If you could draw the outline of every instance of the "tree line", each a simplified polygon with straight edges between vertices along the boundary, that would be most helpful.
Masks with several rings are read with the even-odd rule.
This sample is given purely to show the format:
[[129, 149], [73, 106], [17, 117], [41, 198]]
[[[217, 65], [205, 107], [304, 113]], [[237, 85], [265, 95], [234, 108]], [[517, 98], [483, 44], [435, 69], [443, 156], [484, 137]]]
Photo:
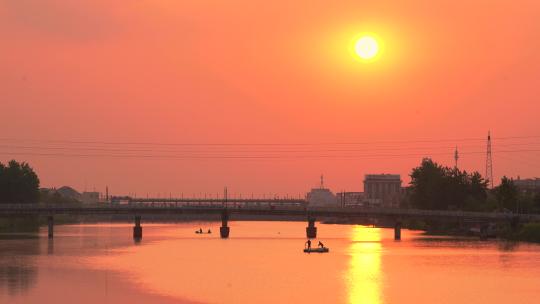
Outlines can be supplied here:
[[[428, 158], [424, 158], [418, 167], [412, 169], [410, 186], [401, 206], [413, 208], [436, 210], [496, 211], [535, 213], [540, 213], [540, 192], [534, 193], [520, 191], [511, 178], [503, 177], [500, 184], [492, 190], [488, 189], [488, 181], [478, 172], [469, 173], [456, 168], [447, 167], [440, 165]], [[0, 162], [0, 203], [6, 204], [45, 203], [74, 203], [71, 199], [65, 198], [56, 192], [40, 191], [40, 181], [37, 175], [28, 163], [12, 160], [5, 165]]]
[[20, 163], [14, 160], [12, 160], [5, 165], [0, 162], [0, 203], [7, 204], [16, 204], [37, 203], [40, 199], [40, 193], [39, 188], [40, 182], [37, 175], [27, 162], [22, 162]]
[[25, 204], [29, 203], [60, 204], [75, 204], [80, 202], [74, 199], [62, 196], [57, 191], [46, 189], [40, 189], [40, 181], [37, 175], [27, 162], [19, 162], [12, 160], [6, 164], [0, 163], [0, 204]]
[[404, 206], [421, 209], [445, 210], [484, 211], [523, 212], [527, 213], [540, 212], [540, 193], [521, 192], [511, 178], [503, 177], [500, 184], [492, 190], [488, 189], [488, 181], [478, 172], [469, 173], [456, 168], [447, 167], [440, 165], [428, 158], [424, 158], [418, 167], [414, 168], [410, 174], [411, 180], [406, 196], [403, 202]]

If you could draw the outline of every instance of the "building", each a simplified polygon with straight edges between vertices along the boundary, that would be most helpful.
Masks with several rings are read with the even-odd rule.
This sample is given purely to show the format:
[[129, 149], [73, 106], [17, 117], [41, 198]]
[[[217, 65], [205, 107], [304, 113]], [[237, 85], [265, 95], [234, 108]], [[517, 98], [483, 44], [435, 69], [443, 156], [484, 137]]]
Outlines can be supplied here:
[[99, 201], [99, 192], [83, 192], [81, 195], [81, 200], [83, 203], [90, 204], [98, 203]]
[[540, 178], [533, 178], [521, 179], [518, 175], [517, 179], [513, 180], [514, 183], [520, 191], [525, 192], [540, 192]]
[[399, 174], [366, 174], [364, 181], [364, 192], [365, 198], [372, 205], [383, 207], [388, 207], [395, 208], [399, 207], [402, 191], [401, 187], [402, 181]]
[[76, 200], [77, 201], [81, 201], [81, 195], [79, 192], [72, 188], [68, 186], [64, 186], [55, 190], [57, 193], [63, 197], [70, 199]]
[[321, 183], [319, 188], [312, 188], [310, 192], [306, 194], [306, 199], [308, 202], [308, 206], [313, 207], [330, 207], [330, 206], [334, 207], [338, 205], [336, 195], [333, 194], [329, 189], [324, 187], [323, 176], [321, 176]]
[[364, 192], [342, 192], [336, 194], [338, 205], [344, 207], [362, 207], [366, 205], [365, 197]]

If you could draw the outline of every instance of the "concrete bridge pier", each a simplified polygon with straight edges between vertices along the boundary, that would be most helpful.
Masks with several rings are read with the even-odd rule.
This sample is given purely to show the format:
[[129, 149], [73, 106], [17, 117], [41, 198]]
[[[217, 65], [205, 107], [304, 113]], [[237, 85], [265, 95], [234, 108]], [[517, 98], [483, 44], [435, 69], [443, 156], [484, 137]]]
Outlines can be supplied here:
[[394, 230], [394, 240], [398, 241], [401, 240], [401, 225], [402, 225], [400, 221], [396, 221], [395, 223]]
[[141, 220], [141, 216], [135, 216], [135, 225], [133, 228], [133, 238], [137, 241], [141, 240], [142, 238], [142, 231]]
[[312, 217], [308, 217], [308, 227], [306, 227], [306, 234], [308, 239], [316, 238], [317, 234], [317, 228], [315, 227], [315, 223], [316, 219]]
[[225, 210], [223, 210], [221, 214], [222, 224], [222, 225], [220, 228], [220, 234], [221, 238], [227, 238], [229, 237], [230, 227], [228, 227], [228, 223], [229, 215], [227, 211]]
[[48, 238], [51, 239], [53, 238], [54, 223], [54, 219], [53, 216], [48, 216]]

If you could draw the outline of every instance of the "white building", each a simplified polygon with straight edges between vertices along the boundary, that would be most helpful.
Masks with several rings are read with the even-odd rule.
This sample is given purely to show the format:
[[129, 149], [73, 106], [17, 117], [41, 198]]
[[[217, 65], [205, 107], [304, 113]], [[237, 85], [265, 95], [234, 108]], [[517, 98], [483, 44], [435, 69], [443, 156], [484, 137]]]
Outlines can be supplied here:
[[328, 188], [324, 188], [323, 177], [321, 175], [321, 183], [319, 188], [312, 188], [310, 192], [305, 196], [308, 202], [308, 206], [313, 207], [334, 207], [338, 206], [337, 198]]

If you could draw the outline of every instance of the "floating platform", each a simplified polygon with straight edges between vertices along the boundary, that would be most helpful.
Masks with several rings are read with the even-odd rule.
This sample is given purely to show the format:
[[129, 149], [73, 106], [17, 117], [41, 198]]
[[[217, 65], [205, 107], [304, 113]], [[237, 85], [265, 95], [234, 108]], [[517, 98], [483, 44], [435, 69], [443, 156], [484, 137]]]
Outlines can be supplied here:
[[307, 249], [307, 248], [303, 250], [306, 253], [312, 253], [310, 252], [317, 253], [327, 253], [329, 252], [329, 248], [325, 247], [321, 248], [315, 248]]

